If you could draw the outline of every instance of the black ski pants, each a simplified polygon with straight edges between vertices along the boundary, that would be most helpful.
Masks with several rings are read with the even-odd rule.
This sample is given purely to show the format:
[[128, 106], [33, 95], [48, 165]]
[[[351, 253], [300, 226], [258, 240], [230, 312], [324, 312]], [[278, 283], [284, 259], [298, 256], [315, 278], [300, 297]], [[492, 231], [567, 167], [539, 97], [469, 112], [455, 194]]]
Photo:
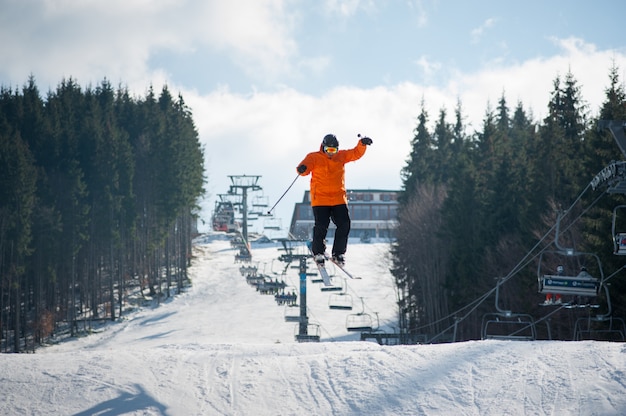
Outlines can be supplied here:
[[315, 221], [313, 232], [312, 250], [313, 254], [323, 254], [326, 248], [326, 244], [325, 240], [331, 219], [337, 228], [335, 234], [332, 251], [332, 256], [343, 254], [346, 252], [351, 223], [348, 206], [345, 204], [333, 206], [316, 206], [312, 207]]

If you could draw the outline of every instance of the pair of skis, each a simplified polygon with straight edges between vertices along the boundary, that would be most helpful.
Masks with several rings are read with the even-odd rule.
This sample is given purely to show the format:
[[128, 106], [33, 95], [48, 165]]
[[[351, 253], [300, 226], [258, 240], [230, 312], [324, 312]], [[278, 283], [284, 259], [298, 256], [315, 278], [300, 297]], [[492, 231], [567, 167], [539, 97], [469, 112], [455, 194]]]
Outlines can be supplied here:
[[[314, 261], [318, 269], [323, 281], [325, 286], [332, 286], [331, 278], [325, 266], [325, 264], [321, 264]], [[325, 254], [325, 259], [332, 262], [334, 264], [347, 276], [352, 279], [361, 279], [361, 277], [356, 276], [347, 270], [344, 265], [334, 261], [334, 259]], [[307, 244], [310, 255], [314, 257], [312, 250], [312, 243], [310, 240]]]
[[[325, 286], [332, 286], [331, 278], [325, 266], [325, 264], [321, 264], [314, 261], [318, 269], [323, 281]], [[327, 260], [332, 262], [335, 265], [348, 277], [352, 279], [362, 279], [359, 277], [354, 275], [346, 269], [344, 265], [334, 261], [333, 259], [326, 256]]]

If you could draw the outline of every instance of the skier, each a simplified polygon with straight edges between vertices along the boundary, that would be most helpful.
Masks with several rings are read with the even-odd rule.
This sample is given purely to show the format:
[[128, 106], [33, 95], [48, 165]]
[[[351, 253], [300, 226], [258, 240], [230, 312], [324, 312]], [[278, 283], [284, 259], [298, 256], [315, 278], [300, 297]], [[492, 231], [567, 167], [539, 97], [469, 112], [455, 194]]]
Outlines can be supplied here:
[[311, 173], [310, 194], [315, 223], [313, 232], [312, 251], [315, 260], [319, 265], [324, 265], [326, 244], [325, 240], [331, 219], [337, 228], [332, 249], [332, 255], [333, 261], [341, 265], [345, 264], [344, 255], [346, 251], [351, 222], [348, 209], [345, 182], [345, 164], [360, 159], [365, 153], [367, 146], [372, 144], [372, 138], [362, 137], [354, 148], [347, 150], [339, 150], [339, 143], [335, 135], [327, 134], [323, 139], [319, 151], [309, 153], [297, 167], [297, 171], [302, 177]]

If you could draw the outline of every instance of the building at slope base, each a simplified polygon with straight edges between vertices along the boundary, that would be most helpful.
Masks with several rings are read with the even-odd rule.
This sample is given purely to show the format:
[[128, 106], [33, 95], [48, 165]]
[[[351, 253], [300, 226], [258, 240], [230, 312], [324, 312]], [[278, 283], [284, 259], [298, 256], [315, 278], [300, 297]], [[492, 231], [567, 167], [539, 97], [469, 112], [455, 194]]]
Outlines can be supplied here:
[[[397, 199], [399, 191], [387, 190], [364, 190], [356, 189], [347, 191], [348, 203], [351, 219], [351, 225], [350, 238], [358, 238], [362, 241], [368, 241], [372, 239], [393, 239], [397, 223], [398, 203]], [[308, 239], [312, 238], [314, 222], [313, 212], [310, 203], [310, 191], [306, 190], [304, 194], [303, 201], [295, 204], [289, 231], [292, 237], [298, 239]], [[333, 239], [336, 228], [331, 220], [327, 238]]]

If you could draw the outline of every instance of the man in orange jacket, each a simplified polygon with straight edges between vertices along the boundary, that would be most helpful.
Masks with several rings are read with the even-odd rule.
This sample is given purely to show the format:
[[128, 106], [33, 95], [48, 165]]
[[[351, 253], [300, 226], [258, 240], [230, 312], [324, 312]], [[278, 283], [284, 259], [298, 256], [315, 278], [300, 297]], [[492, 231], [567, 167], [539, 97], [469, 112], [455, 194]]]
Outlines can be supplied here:
[[332, 250], [333, 261], [343, 265], [345, 261], [344, 255], [346, 251], [351, 222], [348, 209], [345, 182], [345, 164], [360, 159], [365, 153], [367, 146], [372, 144], [372, 139], [363, 136], [352, 150], [339, 150], [339, 144], [335, 135], [329, 134], [324, 137], [319, 151], [309, 153], [297, 167], [297, 171], [302, 177], [311, 173], [310, 196], [315, 222], [313, 233], [312, 250], [316, 262], [324, 265], [326, 244], [325, 240], [331, 219], [337, 228], [335, 234]]

